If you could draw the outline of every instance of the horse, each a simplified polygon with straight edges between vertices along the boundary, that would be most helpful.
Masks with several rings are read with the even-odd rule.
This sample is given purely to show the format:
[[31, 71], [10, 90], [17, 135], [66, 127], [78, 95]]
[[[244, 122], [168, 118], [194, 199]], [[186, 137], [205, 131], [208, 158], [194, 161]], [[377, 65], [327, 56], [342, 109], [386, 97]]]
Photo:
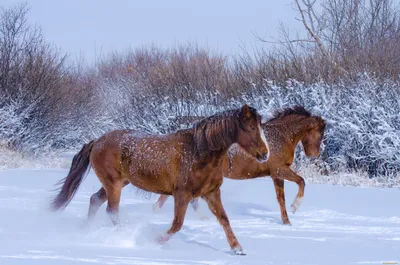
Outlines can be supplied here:
[[203, 119], [189, 128], [162, 135], [148, 134], [127, 129], [110, 131], [99, 138], [84, 145], [80, 151], [74, 156], [68, 175], [57, 184], [60, 185], [59, 192], [52, 202], [52, 209], [56, 211], [65, 208], [72, 199], [83, 179], [90, 164], [102, 185], [101, 189], [91, 196], [88, 214], [88, 221], [92, 220], [102, 204], [107, 201], [106, 211], [109, 215], [113, 224], [118, 227], [120, 222], [118, 216], [121, 191], [124, 186], [131, 184], [144, 191], [174, 196], [174, 216], [172, 224], [166, 233], [158, 237], [159, 243], [165, 243], [177, 232], [181, 229], [189, 202], [195, 198], [200, 197], [205, 200], [224, 230], [232, 251], [239, 255], [244, 255], [244, 251], [233, 232], [228, 218], [221, 201], [220, 187], [223, 181], [222, 163], [228, 149], [235, 143], [239, 145], [257, 161], [262, 162], [267, 161], [269, 153], [268, 144], [261, 126], [261, 116], [256, 109], [245, 104], [240, 108], [225, 111]]
[[[298, 192], [294, 201], [291, 206], [293, 215], [299, 207], [304, 196], [305, 183], [303, 178], [290, 169], [290, 167], [294, 159], [295, 150], [298, 143], [301, 142], [307, 157], [319, 156], [321, 142], [323, 138], [326, 125], [325, 120], [319, 116], [314, 116], [302, 106], [297, 105], [293, 107], [275, 111], [272, 118], [262, 125], [266, 138], [269, 142], [270, 157], [265, 163], [259, 163], [244, 152], [236, 145], [229, 149], [223, 164], [224, 177], [237, 180], [257, 178], [267, 176], [272, 178], [274, 185], [278, 202], [280, 207], [281, 217], [283, 224], [291, 225], [286, 211], [284, 189], [284, 179], [296, 182], [299, 188]], [[161, 195], [153, 207], [155, 211], [161, 208], [167, 199], [168, 195]], [[200, 215], [201, 219], [208, 219], [199, 212], [198, 199], [191, 200], [192, 208]]]

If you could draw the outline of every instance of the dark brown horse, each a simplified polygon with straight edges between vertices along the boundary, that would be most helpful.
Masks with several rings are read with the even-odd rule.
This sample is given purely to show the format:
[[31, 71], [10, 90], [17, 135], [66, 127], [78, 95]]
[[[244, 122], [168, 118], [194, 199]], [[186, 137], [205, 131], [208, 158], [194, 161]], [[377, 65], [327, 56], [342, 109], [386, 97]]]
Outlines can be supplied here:
[[89, 165], [93, 168], [102, 185], [101, 189], [91, 196], [88, 214], [88, 220], [92, 219], [102, 204], [109, 201], [106, 210], [115, 226], [119, 223], [118, 213], [121, 191], [124, 186], [130, 183], [145, 191], [174, 196], [174, 217], [171, 228], [160, 239], [161, 243], [166, 241], [182, 227], [188, 204], [194, 198], [201, 197], [207, 202], [210, 209], [214, 214], [224, 229], [231, 248], [236, 254], [243, 254], [242, 248], [232, 230], [227, 216], [221, 202], [220, 189], [223, 179], [222, 164], [227, 151], [233, 143], [237, 143], [252, 156], [261, 161], [268, 160], [268, 146], [261, 125], [261, 117], [254, 108], [245, 105], [241, 108], [228, 111], [206, 118], [200, 121], [191, 128], [164, 135], [152, 135], [142, 134], [129, 130], [118, 130], [109, 132], [98, 139], [87, 143], [74, 158], [68, 176], [61, 182], [62, 186], [59, 193], [53, 201], [53, 210], [65, 208], [77, 190]]
[[[320, 151], [320, 145], [324, 134], [325, 126], [325, 121], [319, 116], [314, 116], [301, 106], [296, 106], [292, 108], [288, 108], [275, 112], [274, 117], [262, 125], [266, 137], [269, 143], [270, 156], [267, 162], [261, 163], [257, 162], [238, 147], [233, 146], [229, 151], [224, 161], [224, 176], [231, 179], [248, 179], [262, 177], [270, 175], [273, 180], [276, 192], [277, 199], [280, 205], [281, 217], [284, 224], [290, 224], [285, 205], [284, 186], [284, 179], [298, 183], [299, 191], [291, 207], [293, 214], [299, 208], [304, 194], [305, 183], [303, 178], [291, 170], [290, 167], [293, 161], [296, 147], [299, 142], [302, 143], [306, 156], [318, 156]], [[152, 209], [161, 208], [168, 196], [162, 194]], [[196, 199], [191, 202], [192, 207], [198, 212], [198, 200]], [[199, 213], [202, 219], [206, 218]]]

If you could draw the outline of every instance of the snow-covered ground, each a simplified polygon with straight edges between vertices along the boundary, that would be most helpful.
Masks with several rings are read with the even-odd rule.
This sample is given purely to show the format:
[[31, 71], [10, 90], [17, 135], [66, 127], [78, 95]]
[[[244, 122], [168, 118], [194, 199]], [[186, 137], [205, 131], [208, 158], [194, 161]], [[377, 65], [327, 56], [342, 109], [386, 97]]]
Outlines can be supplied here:
[[[0, 172], [0, 265], [27, 264], [138, 264], [149, 265], [182, 264], [333, 264], [381, 264], [385, 261], [400, 261], [400, 189], [342, 187], [327, 185], [310, 184], [306, 186], [306, 196], [297, 214], [288, 213], [293, 226], [281, 225], [279, 209], [271, 179], [261, 179], [242, 181], [225, 180], [222, 189], [223, 202], [235, 233], [246, 252], [246, 256], [232, 256], [223, 230], [201, 200], [200, 206], [209, 219], [202, 222], [190, 207], [188, 210], [183, 228], [165, 245], [155, 244], [155, 238], [169, 228], [173, 214], [173, 201], [172, 197], [158, 213], [152, 213], [152, 205], [158, 196], [146, 197], [130, 187], [124, 189], [120, 207], [120, 216], [124, 223], [122, 229], [117, 231], [113, 228], [103, 206], [91, 226], [84, 226], [90, 195], [101, 187], [93, 171], [86, 178], [74, 199], [64, 212], [54, 214], [48, 210], [50, 200], [54, 194], [52, 185], [65, 176], [67, 169], [7, 169]], [[286, 182], [287, 205], [291, 203], [297, 190], [297, 185]]]

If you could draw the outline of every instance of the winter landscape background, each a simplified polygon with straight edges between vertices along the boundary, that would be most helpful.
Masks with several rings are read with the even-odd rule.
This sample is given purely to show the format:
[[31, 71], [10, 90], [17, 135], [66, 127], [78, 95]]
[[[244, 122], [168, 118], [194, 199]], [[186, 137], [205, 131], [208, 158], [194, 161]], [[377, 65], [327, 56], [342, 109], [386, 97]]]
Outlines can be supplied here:
[[[0, 205], [3, 217], [0, 223], [0, 264], [2, 259], [8, 264], [30, 264], [56, 261], [65, 264], [96, 263], [119, 264], [304, 264], [380, 264], [386, 260], [399, 260], [399, 242], [400, 132], [400, 14], [397, 1], [383, 0], [362, 1], [352, 0], [296, 1], [278, 5], [251, 1], [243, 7], [243, 16], [237, 12], [243, 4], [230, 2], [223, 4], [204, 3], [200, 8], [175, 1], [154, 11], [151, 4], [127, 3], [124, 12], [114, 5], [109, 12], [123, 12], [117, 20], [121, 27], [113, 36], [114, 28], [105, 13], [111, 4], [100, 1], [96, 6], [74, 3], [22, 3], [6, 0], [0, 10]], [[150, 212], [155, 196], [148, 200], [127, 189], [121, 204], [127, 228], [125, 235], [115, 235], [105, 213], [90, 230], [78, 230], [79, 222], [84, 220], [89, 197], [100, 185], [92, 172], [64, 216], [48, 213], [46, 206], [54, 184], [67, 173], [72, 157], [85, 143], [115, 128], [131, 128], [156, 133], [165, 133], [190, 126], [197, 118], [240, 106], [244, 103], [252, 104], [267, 120], [277, 109], [301, 104], [314, 114], [322, 116], [328, 122], [320, 156], [314, 159], [306, 158], [299, 144], [292, 168], [305, 178], [307, 184], [304, 205], [296, 215], [291, 215], [293, 227], [283, 227], [279, 222], [279, 210], [270, 179], [237, 182], [226, 180], [223, 186], [225, 208], [250, 257], [243, 259], [223, 255], [228, 248], [221, 228], [213, 219], [203, 223], [190, 210], [182, 232], [166, 249], [154, 245], [149, 238], [166, 229], [172, 218], [172, 198], [159, 214]], [[46, 34], [62, 31], [57, 23], [51, 26], [58, 16], [83, 30], [71, 35], [59, 33], [58, 40], [66, 43], [65, 47], [85, 47], [88, 55], [73, 51], [68, 54], [58, 44], [48, 40]], [[288, 11], [279, 17], [289, 24], [268, 21], [261, 28], [262, 8]], [[105, 33], [99, 40], [108, 49], [98, 52], [83, 41], [103, 29]], [[233, 45], [234, 33], [223, 35], [224, 29], [236, 28], [239, 33], [250, 23], [259, 23], [245, 30], [251, 33], [244, 41], [239, 37]], [[131, 39], [122, 42], [123, 37], [136, 33], [143, 41], [129, 48]], [[129, 33], [129, 16], [150, 24], [141, 28], [139, 20]], [[179, 30], [189, 30], [196, 38], [179, 39]], [[296, 186], [288, 182], [287, 202], [294, 197]], [[229, 13], [235, 22], [229, 23], [220, 17]], [[311, 249], [318, 249], [319, 256], [306, 256]], [[152, 20], [168, 13], [165, 23]], [[222, 28], [211, 33], [207, 30], [214, 25]], [[43, 25], [32, 19], [42, 17]], [[99, 255], [112, 246], [107, 255]], [[133, 253], [138, 259], [126, 258]], [[185, 28], [178, 26], [190, 20]], [[183, 247], [187, 254], [179, 252]], [[166, 43], [157, 43], [162, 38]], [[210, 41], [203, 41], [209, 35]]]

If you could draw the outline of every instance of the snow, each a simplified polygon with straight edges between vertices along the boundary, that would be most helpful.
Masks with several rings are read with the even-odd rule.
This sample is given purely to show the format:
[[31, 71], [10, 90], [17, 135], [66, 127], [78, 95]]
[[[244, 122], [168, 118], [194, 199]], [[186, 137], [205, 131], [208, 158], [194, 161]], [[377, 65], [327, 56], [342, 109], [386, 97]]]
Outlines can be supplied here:
[[[92, 170], [87, 177], [65, 212], [55, 213], [48, 211], [50, 200], [55, 194], [53, 185], [67, 174], [68, 169], [35, 169], [22, 168], [0, 170], [0, 265], [30, 264], [132, 264], [155, 265], [178, 264], [235, 264], [380, 264], [384, 261], [400, 261], [400, 189], [340, 187], [323, 184], [310, 184], [306, 186], [304, 201], [296, 214], [288, 213], [293, 226], [283, 226], [272, 182], [269, 178], [237, 181], [225, 179], [222, 188], [222, 200], [233, 229], [247, 256], [232, 255], [223, 230], [201, 199], [199, 208], [210, 218], [204, 221], [189, 207], [183, 227], [165, 246], [155, 242], [156, 237], [168, 229], [173, 218], [173, 198], [169, 199], [161, 210], [154, 214], [151, 207], [158, 197], [144, 198], [131, 187], [124, 188], [119, 211], [123, 225], [119, 231], [113, 227], [103, 205], [93, 223], [89, 225], [85, 223], [90, 195], [100, 189], [100, 184]], [[297, 192], [297, 185], [286, 181], [285, 189], [288, 207]]]

